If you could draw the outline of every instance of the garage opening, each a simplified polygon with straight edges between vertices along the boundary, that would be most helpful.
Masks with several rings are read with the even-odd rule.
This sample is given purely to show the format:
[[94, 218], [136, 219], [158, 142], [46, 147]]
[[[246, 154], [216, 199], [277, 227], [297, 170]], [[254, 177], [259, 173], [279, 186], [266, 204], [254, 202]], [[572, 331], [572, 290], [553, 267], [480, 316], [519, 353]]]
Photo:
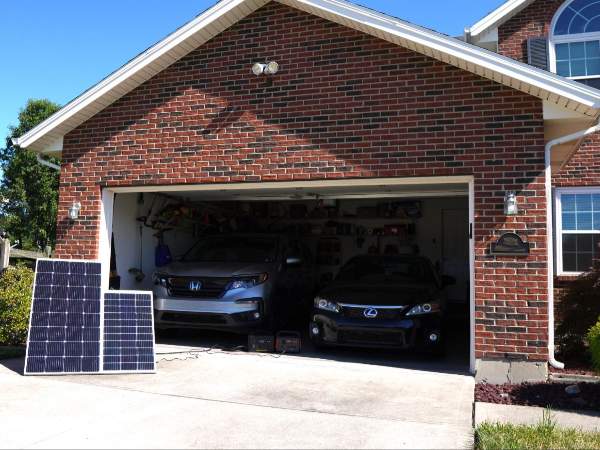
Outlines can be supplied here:
[[266, 335], [270, 332], [298, 332], [302, 338], [302, 355], [339, 358], [374, 358], [378, 362], [409, 363], [435, 355], [441, 366], [468, 368], [471, 360], [471, 315], [472, 311], [469, 183], [448, 183], [393, 185], [305, 185], [299, 188], [292, 183], [277, 189], [266, 189], [262, 186], [221, 189], [167, 188], [141, 192], [130, 189], [118, 190], [110, 198], [112, 213], [110, 236], [110, 289], [155, 291], [155, 316], [159, 342], [207, 347], [236, 348], [246, 345], [248, 334]]

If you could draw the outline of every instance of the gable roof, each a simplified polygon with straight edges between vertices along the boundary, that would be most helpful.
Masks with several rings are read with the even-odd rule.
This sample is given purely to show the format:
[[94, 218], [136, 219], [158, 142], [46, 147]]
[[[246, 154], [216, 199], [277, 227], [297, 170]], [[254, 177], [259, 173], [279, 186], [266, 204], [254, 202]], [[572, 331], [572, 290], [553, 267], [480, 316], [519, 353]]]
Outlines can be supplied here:
[[472, 37], [476, 37], [481, 35], [492, 29], [496, 28], [509, 20], [536, 0], [508, 0], [499, 7], [487, 15], [469, 28], [467, 28], [464, 32]]
[[343, 0], [222, 0], [199, 16], [135, 58], [115, 72], [68, 104], [59, 111], [21, 137], [14, 140], [14, 144], [40, 152], [58, 152], [62, 150], [62, 140], [65, 135], [108, 106], [198, 47], [237, 22], [271, 1], [275, 1], [385, 40], [530, 94], [548, 102], [596, 118], [600, 113], [600, 91], [442, 34], [348, 2]]

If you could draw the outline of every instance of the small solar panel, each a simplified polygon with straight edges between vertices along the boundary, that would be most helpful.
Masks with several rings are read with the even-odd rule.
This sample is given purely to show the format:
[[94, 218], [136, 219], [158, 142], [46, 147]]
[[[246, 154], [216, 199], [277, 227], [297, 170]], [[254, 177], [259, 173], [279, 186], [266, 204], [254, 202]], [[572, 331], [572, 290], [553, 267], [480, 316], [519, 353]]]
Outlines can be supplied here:
[[57, 374], [98, 373], [100, 369], [101, 331], [101, 266], [100, 262], [42, 259], [37, 262], [26, 355], [25, 374]]
[[152, 293], [148, 292], [118, 291], [109, 291], [104, 294], [104, 309], [103, 372], [136, 372], [151, 373], [155, 372], [155, 360], [153, 310], [153, 302]]

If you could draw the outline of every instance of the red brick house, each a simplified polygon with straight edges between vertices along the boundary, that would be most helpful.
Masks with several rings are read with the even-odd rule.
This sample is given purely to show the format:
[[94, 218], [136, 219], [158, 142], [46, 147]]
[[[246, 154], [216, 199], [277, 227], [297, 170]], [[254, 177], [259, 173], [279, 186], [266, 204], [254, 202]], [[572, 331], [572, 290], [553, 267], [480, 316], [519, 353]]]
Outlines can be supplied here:
[[[600, 116], [600, 91], [591, 86], [600, 75], [600, 50], [596, 53], [594, 17], [583, 25], [563, 25], [562, 12], [588, 7], [584, 0], [511, 0], [467, 31], [463, 41], [339, 0], [223, 0], [89, 90], [15, 142], [42, 154], [57, 155], [62, 159], [57, 253], [64, 258], [101, 259], [107, 286], [112, 237], [121, 233], [129, 216], [131, 223], [116, 244], [125, 268], [134, 265], [138, 251], [133, 214], [139, 194], [164, 194], [205, 201], [244, 199], [282, 201], [301, 195], [340, 199], [415, 198], [443, 200], [464, 200], [464, 223], [451, 235], [449, 223], [441, 232], [443, 249], [431, 224], [450, 220], [447, 212], [418, 224], [424, 250], [435, 247], [443, 264], [452, 259], [452, 242], [464, 240], [466, 300], [470, 306], [470, 368], [484, 378], [491, 372], [519, 370], [522, 378], [543, 377], [549, 361], [554, 365], [553, 304], [554, 275], [582, 273], [595, 253], [600, 227], [600, 197], [596, 143], [595, 128]], [[515, 233], [528, 245], [495, 253], [505, 233]], [[280, 67], [276, 74], [255, 76], [252, 71], [253, 64], [276, 60]], [[581, 28], [586, 36], [582, 58], [576, 34]], [[519, 213], [506, 208], [515, 192]], [[77, 219], [69, 218], [69, 210], [79, 206]]]

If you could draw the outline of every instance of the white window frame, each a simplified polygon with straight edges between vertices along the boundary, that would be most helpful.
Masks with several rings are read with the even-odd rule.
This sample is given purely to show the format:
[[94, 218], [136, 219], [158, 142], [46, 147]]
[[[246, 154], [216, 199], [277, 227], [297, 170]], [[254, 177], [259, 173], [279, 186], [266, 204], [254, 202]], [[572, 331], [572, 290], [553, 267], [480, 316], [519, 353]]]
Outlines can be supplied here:
[[563, 230], [562, 225], [562, 195], [577, 194], [600, 194], [600, 187], [584, 187], [580, 188], [561, 188], [555, 189], [554, 197], [555, 209], [555, 239], [556, 271], [558, 276], [580, 276], [585, 272], [571, 272], [563, 270], [563, 234], [600, 234], [600, 231], [592, 230], [588, 231], [576, 230]]
[[[596, 41], [600, 41], [600, 32], [560, 35], [556, 36], [554, 33], [558, 19], [565, 10], [574, 0], [567, 0], [558, 10], [551, 21], [549, 33], [549, 43], [548, 47], [549, 59], [549, 68], [552, 73], [557, 73], [556, 46], [558, 44]], [[600, 77], [600, 73], [599, 75], [568, 77], [569, 79], [576, 80], [596, 79]]]

